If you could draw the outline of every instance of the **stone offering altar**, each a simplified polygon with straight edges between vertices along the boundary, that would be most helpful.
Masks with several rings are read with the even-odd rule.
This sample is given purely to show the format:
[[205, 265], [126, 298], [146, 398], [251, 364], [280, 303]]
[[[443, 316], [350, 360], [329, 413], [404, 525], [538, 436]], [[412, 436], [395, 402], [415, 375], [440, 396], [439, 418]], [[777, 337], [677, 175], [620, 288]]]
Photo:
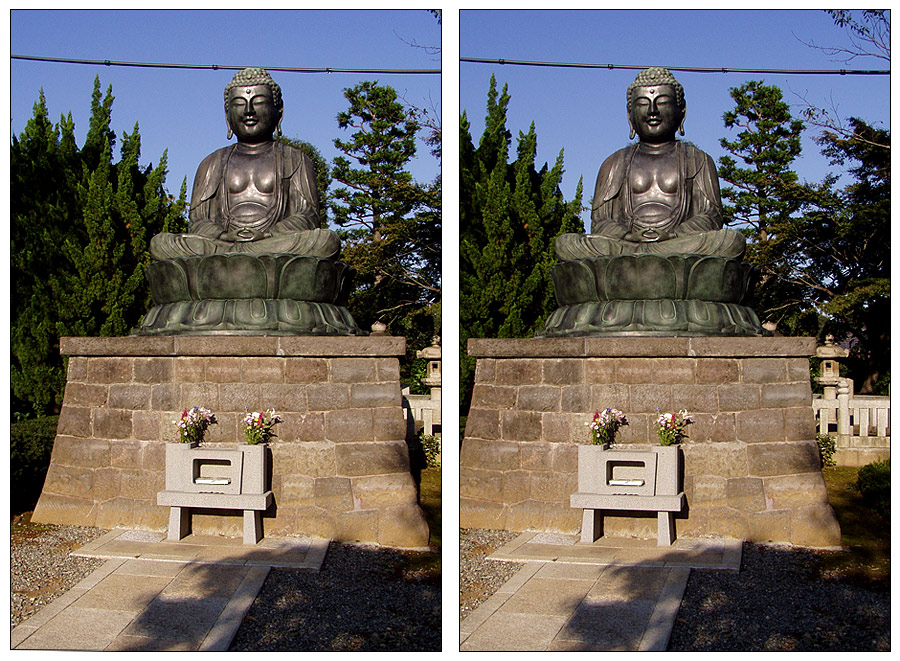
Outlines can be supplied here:
[[683, 510], [685, 498], [680, 486], [682, 471], [682, 450], [677, 446], [653, 446], [644, 450], [624, 450], [601, 445], [578, 445], [578, 491], [570, 496], [570, 506], [582, 511], [581, 542], [592, 543], [603, 534], [603, 510], [648, 511], [657, 514], [657, 538], [659, 546], [670, 546], [675, 540], [674, 514]]
[[243, 538], [245, 544], [256, 545], [263, 536], [262, 513], [272, 505], [273, 496], [269, 486], [271, 481], [267, 445], [243, 445], [236, 448], [200, 447], [195, 443], [170, 443], [166, 445], [165, 470], [166, 489], [157, 494], [157, 505], [170, 507], [168, 540], [178, 541], [191, 532], [192, 509], [228, 509], [241, 510], [243, 517]]
[[676, 140], [676, 132], [682, 131], [686, 105], [683, 88], [667, 69], [654, 67], [641, 72], [627, 90], [627, 109], [632, 138], [636, 133], [640, 140], [605, 159], [598, 174], [592, 209], [591, 234], [563, 234], [556, 239], [555, 250], [560, 261], [551, 271], [559, 308], [550, 315], [542, 335], [548, 337], [598, 335], [765, 335], [756, 314], [743, 304], [753, 269], [742, 260], [746, 243], [740, 232], [722, 228], [723, 218], [716, 169], [711, 157], [692, 145]]
[[189, 234], [162, 233], [152, 238], [150, 249], [154, 262], [145, 269], [155, 305], [145, 316], [134, 335], [209, 334], [258, 334], [352, 335], [361, 333], [344, 305], [353, 269], [337, 260], [341, 242], [334, 232], [319, 227], [317, 188], [312, 160], [298, 148], [276, 141], [284, 111], [280, 88], [264, 69], [250, 68], [239, 71], [225, 89], [225, 107], [229, 136], [236, 135], [237, 143], [218, 150], [201, 161], [193, 184]]

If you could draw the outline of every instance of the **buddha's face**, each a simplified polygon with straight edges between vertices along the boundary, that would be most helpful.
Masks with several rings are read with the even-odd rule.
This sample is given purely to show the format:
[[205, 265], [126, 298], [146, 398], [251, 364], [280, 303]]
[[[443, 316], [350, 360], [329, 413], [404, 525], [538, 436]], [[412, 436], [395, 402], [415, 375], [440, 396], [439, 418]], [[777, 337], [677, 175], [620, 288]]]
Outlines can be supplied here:
[[233, 88], [230, 94], [227, 112], [227, 122], [239, 141], [243, 143], [255, 144], [270, 141], [281, 118], [282, 110], [276, 110], [271, 90], [266, 84]]
[[670, 85], [654, 85], [634, 88], [629, 119], [631, 126], [643, 142], [654, 144], [658, 144], [674, 140], [676, 133], [684, 118], [684, 110], [678, 107], [676, 94], [674, 88]]

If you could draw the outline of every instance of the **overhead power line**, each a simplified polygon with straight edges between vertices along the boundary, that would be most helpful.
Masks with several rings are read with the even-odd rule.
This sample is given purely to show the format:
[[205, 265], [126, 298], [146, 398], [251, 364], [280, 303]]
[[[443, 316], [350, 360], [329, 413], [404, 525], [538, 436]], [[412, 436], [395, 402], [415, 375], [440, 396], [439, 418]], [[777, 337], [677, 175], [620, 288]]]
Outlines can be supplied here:
[[[93, 60], [69, 58], [56, 58], [36, 56], [11, 55], [11, 59], [54, 63], [81, 64], [107, 66], [114, 66], [148, 68], [177, 69], [223, 70], [240, 70], [247, 67], [242, 66], [163, 63], [131, 62], [104, 60]], [[344, 73], [367, 74], [440, 74], [440, 69], [375, 69], [371, 68], [359, 69], [326, 67], [322, 68], [304, 67], [262, 67], [269, 71], [300, 73]]]
[[[793, 74], [802, 75], [890, 75], [890, 70], [824, 69], [756, 69], [721, 67], [682, 67], [668, 66], [669, 71], [705, 73]], [[460, 62], [473, 63], [545, 67], [575, 68], [644, 70], [649, 66], [637, 65], [605, 64], [550, 62], [460, 57]]]

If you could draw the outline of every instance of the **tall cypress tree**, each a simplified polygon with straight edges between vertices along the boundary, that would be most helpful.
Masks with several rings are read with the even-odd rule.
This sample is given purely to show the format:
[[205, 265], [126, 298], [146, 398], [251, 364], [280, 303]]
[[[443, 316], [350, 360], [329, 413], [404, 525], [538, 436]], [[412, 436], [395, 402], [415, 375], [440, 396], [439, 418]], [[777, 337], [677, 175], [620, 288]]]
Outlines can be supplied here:
[[14, 139], [11, 147], [12, 277], [13, 283], [11, 380], [14, 411], [50, 413], [59, 408], [65, 383], [64, 365], [59, 353], [59, 336], [123, 335], [136, 325], [151, 303], [142, 268], [151, 261], [148, 249], [150, 238], [157, 233], [186, 231], [186, 180], [176, 200], [165, 191], [166, 153], [155, 167], [140, 167], [140, 129], [123, 135], [120, 162], [113, 163], [114, 132], [110, 129], [113, 98], [110, 87], [103, 96], [97, 77], [92, 96], [90, 126], [82, 149], [77, 148], [71, 114], [54, 127], [49, 120], [43, 92], [23, 133]]
[[19, 411], [44, 410], [51, 406], [62, 392], [65, 380], [58, 352], [57, 316], [52, 308], [59, 295], [57, 279], [60, 261], [57, 248], [65, 242], [67, 221], [77, 213], [73, 187], [76, 170], [80, 176], [80, 165], [74, 145], [74, 126], [69, 115], [54, 127], [49, 119], [43, 90], [21, 135], [13, 138], [10, 157], [11, 263], [12, 296], [11, 359], [12, 409]]
[[890, 130], [874, 128], [862, 119], [851, 117], [849, 122], [852, 132], [849, 138], [828, 131], [818, 140], [824, 147], [823, 151], [835, 165], [851, 164], [848, 171], [854, 180], [837, 193], [838, 210], [810, 220], [803, 233], [810, 247], [809, 261], [813, 277], [823, 288], [820, 298], [826, 301], [821, 308], [828, 315], [824, 330], [840, 338], [853, 337], [850, 369], [859, 393], [890, 394], [890, 346], [891, 326], [890, 293], [891, 235], [890, 156]]
[[556, 260], [553, 250], [554, 241], [561, 233], [584, 231], [579, 215], [582, 202], [582, 185], [580, 179], [574, 200], [566, 202], [559, 188], [564, 171], [562, 149], [552, 167], [544, 164], [539, 171], [535, 165], [537, 138], [533, 122], [527, 133], [519, 133], [515, 160], [509, 163], [511, 135], [506, 126], [507, 110], [510, 98], [505, 84], [500, 94], [493, 76], [489, 86], [485, 129], [475, 149], [470, 132], [470, 124], [464, 111], [460, 121], [460, 377], [463, 415], [468, 410], [474, 375], [474, 362], [465, 351], [468, 338], [529, 337], [542, 328], [545, 320], [555, 307], [550, 270]]

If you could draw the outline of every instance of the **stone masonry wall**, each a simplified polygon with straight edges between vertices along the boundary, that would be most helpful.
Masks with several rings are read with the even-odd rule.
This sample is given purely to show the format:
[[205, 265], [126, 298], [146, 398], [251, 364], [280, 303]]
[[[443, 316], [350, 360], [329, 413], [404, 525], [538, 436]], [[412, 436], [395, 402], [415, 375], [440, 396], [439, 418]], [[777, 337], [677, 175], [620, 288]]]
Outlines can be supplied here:
[[[460, 520], [462, 527], [578, 532], [582, 513], [569, 506], [569, 495], [577, 490], [577, 445], [591, 442], [586, 424], [596, 410], [611, 406], [625, 412], [630, 424], [619, 431], [618, 445], [657, 444], [653, 423], [659, 411], [687, 409], [695, 419], [683, 446], [686, 511], [675, 519], [679, 537], [718, 536], [819, 547], [840, 546], [840, 531], [827, 498], [816, 445], [808, 357], [816, 350], [813, 338], [645, 338], [624, 337], [509, 340], [469, 340], [469, 353], [477, 358], [475, 385], [460, 458]], [[655, 537], [656, 516], [623, 516], [606, 516], [605, 534]]]
[[[300, 533], [404, 547], [426, 547], [429, 535], [410, 471], [400, 390], [398, 357], [406, 350], [404, 338], [216, 337], [174, 337], [138, 338], [62, 338], [61, 352], [69, 357], [67, 383], [50, 468], [33, 519], [38, 522], [164, 530], [168, 521], [168, 508], [156, 506], [156, 493], [165, 488], [165, 443], [179, 439], [175, 424], [184, 408], [201, 405], [214, 412], [219, 422], [207, 431], [208, 443], [244, 443], [240, 422], [245, 412], [274, 408], [283, 419], [271, 444], [274, 505], [264, 516], [264, 533], [270, 537]], [[195, 510], [192, 527], [196, 532], [241, 535], [241, 512]]]

